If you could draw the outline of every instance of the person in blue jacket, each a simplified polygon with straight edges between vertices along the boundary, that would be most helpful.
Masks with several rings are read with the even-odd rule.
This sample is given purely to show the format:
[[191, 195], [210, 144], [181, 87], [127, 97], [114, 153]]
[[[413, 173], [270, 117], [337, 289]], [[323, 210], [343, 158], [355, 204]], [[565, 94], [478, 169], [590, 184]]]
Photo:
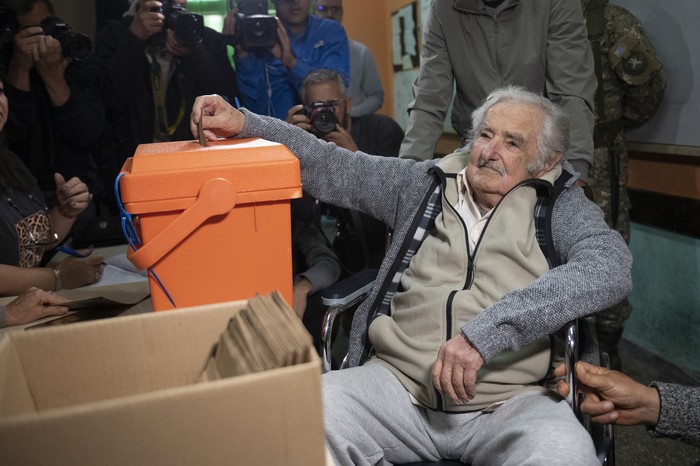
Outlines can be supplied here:
[[[238, 87], [245, 107], [256, 113], [285, 119], [289, 108], [300, 103], [299, 88], [302, 80], [312, 71], [319, 68], [325, 68], [338, 71], [348, 86], [350, 69], [348, 39], [345, 31], [341, 24], [335, 21], [315, 17], [309, 14], [310, 0], [274, 0], [278, 19], [278, 41], [271, 49], [250, 50], [242, 43], [236, 45], [234, 58], [236, 67]], [[236, 9], [227, 14], [223, 32], [231, 35], [235, 34]]]

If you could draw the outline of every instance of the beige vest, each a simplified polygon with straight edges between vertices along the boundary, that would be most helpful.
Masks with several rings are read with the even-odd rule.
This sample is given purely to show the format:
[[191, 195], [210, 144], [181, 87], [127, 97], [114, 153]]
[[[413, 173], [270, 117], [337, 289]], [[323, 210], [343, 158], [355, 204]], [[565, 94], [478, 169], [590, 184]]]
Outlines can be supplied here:
[[[535, 189], [524, 186], [515, 188], [495, 208], [474, 253], [472, 284], [468, 283], [469, 258], [465, 226], [455, 207], [458, 195], [455, 178], [448, 178], [442, 197], [443, 210], [436, 218], [434, 229], [421, 245], [401, 279], [401, 290], [392, 299], [391, 316], [378, 316], [369, 327], [369, 336], [377, 355], [371, 360], [389, 368], [418, 402], [430, 408], [451, 411], [469, 411], [485, 409], [503, 401], [525, 389], [540, 389], [537, 383], [546, 375], [550, 365], [550, 338], [542, 338], [516, 352], [503, 352], [483, 366], [477, 375], [477, 395], [467, 406], [455, 405], [439, 396], [431, 381], [431, 369], [440, 346], [459, 332], [461, 326], [501, 299], [507, 292], [525, 287], [550, 269], [536, 239], [533, 214], [536, 202]], [[443, 159], [439, 166], [447, 173], [456, 173], [466, 165], [468, 153], [457, 153]], [[558, 166], [543, 177], [553, 183], [562, 171]]]

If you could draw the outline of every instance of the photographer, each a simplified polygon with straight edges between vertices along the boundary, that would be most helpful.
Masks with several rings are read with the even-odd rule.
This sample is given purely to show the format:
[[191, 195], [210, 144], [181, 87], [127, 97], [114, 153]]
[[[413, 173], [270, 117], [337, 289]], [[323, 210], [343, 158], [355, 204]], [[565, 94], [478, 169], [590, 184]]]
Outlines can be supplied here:
[[223, 35], [203, 25], [202, 17], [186, 11], [186, 0], [134, 0], [129, 10], [121, 20], [107, 21], [97, 35], [96, 52], [102, 68], [102, 97], [107, 110], [108, 127], [101, 144], [100, 165], [109, 178], [113, 180], [125, 160], [132, 155], [139, 144], [163, 141], [191, 139], [186, 116], [197, 95], [219, 93], [233, 104], [238, 93], [235, 74], [228, 59]]
[[[372, 155], [397, 156], [404, 133], [399, 125], [389, 117], [377, 114], [371, 114], [351, 118], [352, 100], [347, 94], [343, 80], [337, 72], [327, 69], [319, 69], [312, 72], [303, 80], [300, 90], [304, 104], [296, 105], [288, 110], [286, 121], [314, 134], [319, 138], [354, 152], [358, 150]], [[347, 271], [356, 272], [367, 266], [376, 266], [384, 255], [386, 228], [384, 224], [364, 214], [330, 206], [321, 205], [320, 212], [335, 223], [332, 246]]]
[[105, 121], [104, 108], [99, 97], [99, 69], [90, 49], [90, 41], [86, 36], [71, 31], [69, 26], [56, 17], [56, 13], [50, 0], [8, 0], [4, 2], [6, 14], [15, 14], [19, 27], [10, 44], [3, 44], [2, 63], [6, 70], [5, 90], [13, 108], [6, 128], [8, 148], [18, 155], [37, 179], [40, 188], [50, 205], [54, 201], [56, 190], [54, 172], [64, 173], [66, 179], [78, 177], [86, 181], [92, 193], [99, 194], [91, 151], [101, 132]]
[[[237, 43], [234, 59], [235, 59], [238, 82], [245, 107], [257, 113], [284, 119], [288, 109], [299, 102], [298, 89], [304, 77], [316, 68], [327, 68], [338, 71], [347, 86], [349, 75], [349, 50], [347, 36], [343, 27], [337, 22], [314, 17], [309, 15], [310, 0], [274, 0], [278, 19], [277, 40], [270, 48], [261, 48], [249, 49], [245, 43]], [[227, 15], [224, 27], [224, 34], [236, 36], [236, 9]], [[249, 3], [259, 3], [255, 0], [239, 0], [239, 9], [245, 10]]]
[[320, 138], [352, 151], [360, 151], [374, 155], [397, 156], [403, 136], [402, 128], [391, 118], [383, 115], [371, 114], [351, 118], [352, 100], [347, 94], [344, 81], [336, 71], [325, 69], [317, 69], [306, 76], [301, 85], [300, 90], [303, 103], [292, 107], [287, 112], [286, 121], [314, 133]]

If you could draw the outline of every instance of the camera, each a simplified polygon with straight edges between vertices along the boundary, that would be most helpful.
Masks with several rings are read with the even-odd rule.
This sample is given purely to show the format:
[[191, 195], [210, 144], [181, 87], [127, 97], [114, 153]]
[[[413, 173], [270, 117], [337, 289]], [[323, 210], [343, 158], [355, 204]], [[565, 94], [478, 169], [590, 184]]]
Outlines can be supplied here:
[[308, 116], [315, 131], [323, 135], [325, 135], [336, 130], [336, 126], [338, 122], [335, 112], [334, 106], [323, 102], [314, 102], [309, 106], [304, 108], [299, 112]]
[[90, 54], [92, 47], [92, 43], [89, 37], [83, 34], [73, 32], [66, 22], [56, 17], [48, 16], [41, 22], [41, 26], [45, 35], [49, 35], [59, 41], [64, 56], [69, 57], [75, 60], [81, 60], [85, 58]]
[[20, 27], [19, 23], [15, 14], [12, 10], [4, 7], [0, 7], [0, 42], [11, 42], [14, 38], [15, 34], [19, 31]]
[[236, 15], [236, 23], [234, 41], [241, 44], [248, 49], [268, 49], [274, 46], [278, 42], [277, 29], [277, 22], [275, 17], [267, 14], [267, 0], [239, 0], [238, 5], [238, 11]]
[[172, 0], [162, 0], [162, 8], [154, 8], [150, 11], [158, 12], [165, 16], [164, 25], [165, 29], [172, 29], [178, 42], [186, 46], [192, 46], [201, 42], [203, 37], [204, 21], [203, 16], [198, 14], [194, 14], [189, 11], [182, 5]]

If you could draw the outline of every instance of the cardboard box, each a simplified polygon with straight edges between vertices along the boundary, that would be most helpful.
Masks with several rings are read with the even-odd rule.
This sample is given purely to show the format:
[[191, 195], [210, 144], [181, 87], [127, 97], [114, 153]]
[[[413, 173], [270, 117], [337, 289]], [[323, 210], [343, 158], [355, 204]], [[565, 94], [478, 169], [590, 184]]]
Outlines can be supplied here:
[[146, 314], [23, 332], [10, 332], [0, 342], [0, 464], [15, 465], [297, 465], [302, 466], [326, 464], [320, 382], [320, 362], [314, 351], [310, 351], [309, 361], [303, 364], [211, 382], [196, 383], [208, 357], [230, 318], [245, 306], [245, 301], [200, 306], [195, 313], [185, 309], [170, 312]]
[[299, 161], [285, 146], [260, 139], [218, 140], [207, 147], [202, 147], [193, 140], [139, 145], [134, 156], [126, 161], [119, 182], [120, 197], [126, 211], [139, 217], [135, 224], [141, 244], [137, 251], [129, 250], [128, 257], [140, 269], [153, 268], [164, 287], [149, 275], [154, 310], [170, 310], [174, 307], [168, 298], [169, 293], [177, 308], [250, 298], [257, 293], [266, 294], [275, 289], [279, 290], [288, 302], [292, 302], [292, 268], [290, 200], [302, 195]]

